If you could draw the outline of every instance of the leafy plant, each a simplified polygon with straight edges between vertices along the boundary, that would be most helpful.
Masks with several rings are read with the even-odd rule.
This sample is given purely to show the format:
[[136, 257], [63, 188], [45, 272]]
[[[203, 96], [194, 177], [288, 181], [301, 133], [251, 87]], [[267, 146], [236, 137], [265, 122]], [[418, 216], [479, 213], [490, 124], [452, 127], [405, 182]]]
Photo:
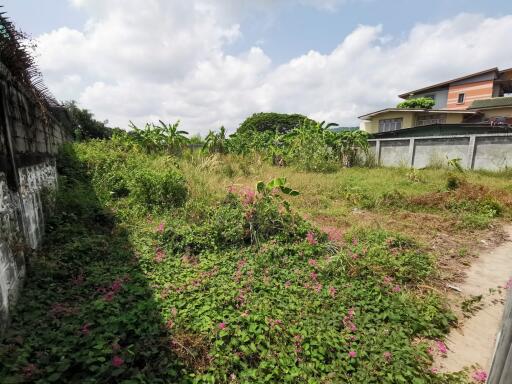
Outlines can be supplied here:
[[432, 109], [435, 104], [435, 101], [431, 98], [426, 98], [423, 97], [419, 98], [413, 98], [406, 100], [402, 102], [397, 105], [397, 108], [410, 109]]
[[461, 158], [457, 158], [449, 159], [447, 156], [447, 163], [449, 167], [461, 173], [464, 173], [464, 170], [461, 164], [462, 159]]
[[205, 141], [202, 150], [208, 153], [225, 153], [227, 150], [227, 144], [226, 131], [223, 125], [217, 134], [211, 130], [205, 138]]

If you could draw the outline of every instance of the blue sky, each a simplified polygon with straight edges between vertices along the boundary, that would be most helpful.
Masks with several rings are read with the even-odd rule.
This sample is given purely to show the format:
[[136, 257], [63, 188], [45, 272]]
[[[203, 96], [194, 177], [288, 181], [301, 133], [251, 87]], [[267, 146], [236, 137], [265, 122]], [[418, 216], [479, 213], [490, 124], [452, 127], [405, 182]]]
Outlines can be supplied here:
[[[399, 36], [406, 33], [417, 23], [434, 23], [462, 13], [478, 13], [494, 17], [512, 14], [512, 0], [433, 0], [427, 1], [403, 0], [366, 0], [364, 1], [350, 1], [333, 9], [319, 9], [306, 5], [288, 4], [276, 6], [272, 12], [256, 10], [244, 15], [242, 27], [243, 37], [226, 51], [237, 54], [253, 45], [261, 45], [269, 56], [277, 63], [282, 63], [310, 50], [316, 50], [322, 53], [327, 53], [336, 47], [340, 40], [360, 24], [369, 25], [382, 24], [387, 33]], [[68, 0], [2, 0], [3, 7], [22, 30], [34, 36], [65, 26], [79, 29], [84, 26], [88, 18], [87, 13], [75, 7]]]
[[[433, 0], [426, 2], [407, 0], [264, 0], [258, 2], [243, 0], [137, 1], [133, 0], [3, 0], [4, 9], [20, 28], [39, 41], [38, 59], [49, 86], [59, 99], [75, 99], [101, 117], [123, 127], [129, 118], [140, 122], [150, 119], [182, 119], [194, 131], [201, 132], [221, 124], [233, 127], [248, 113], [269, 110], [303, 113], [349, 125], [357, 124], [357, 115], [394, 103], [398, 92], [492, 66], [512, 66], [512, 61], [503, 54], [505, 44], [497, 44], [511, 26], [512, 2], [504, 0]], [[385, 85], [361, 92], [366, 80], [378, 78], [374, 72], [377, 65]], [[403, 76], [396, 76], [397, 69], [405, 67]], [[449, 58], [451, 51], [458, 57]]]

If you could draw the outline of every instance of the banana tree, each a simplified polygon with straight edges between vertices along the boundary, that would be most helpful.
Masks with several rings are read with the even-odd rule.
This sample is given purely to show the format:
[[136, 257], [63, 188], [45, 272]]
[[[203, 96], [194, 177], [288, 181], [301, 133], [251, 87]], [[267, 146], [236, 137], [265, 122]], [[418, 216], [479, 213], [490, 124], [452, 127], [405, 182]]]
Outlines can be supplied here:
[[176, 154], [180, 154], [187, 144], [189, 143], [188, 132], [178, 129], [180, 124], [179, 119], [176, 123], [172, 124], [171, 123], [167, 124], [160, 120], [160, 127], [155, 127], [160, 129], [160, 130], [164, 144], [168, 153]]
[[345, 167], [350, 167], [354, 165], [356, 161], [358, 153], [368, 154], [369, 145], [368, 144], [368, 136], [366, 132], [358, 130], [356, 131], [347, 131], [338, 133], [334, 141], [334, 148], [338, 158]]
[[222, 125], [218, 133], [216, 133], [213, 131], [209, 131], [209, 132], [205, 139], [205, 142], [202, 148], [203, 152], [214, 153], [225, 153], [227, 150], [227, 146], [226, 129]]

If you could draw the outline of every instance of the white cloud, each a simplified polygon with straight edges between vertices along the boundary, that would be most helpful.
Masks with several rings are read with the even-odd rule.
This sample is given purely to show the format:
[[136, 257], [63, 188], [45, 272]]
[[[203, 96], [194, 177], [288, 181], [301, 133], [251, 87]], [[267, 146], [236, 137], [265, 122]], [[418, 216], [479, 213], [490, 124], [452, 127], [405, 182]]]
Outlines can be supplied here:
[[[142, 3], [134, 0], [73, 0], [74, 4], [89, 13], [90, 19], [83, 31], [61, 28], [39, 37], [39, 62], [49, 86], [59, 98], [76, 98], [81, 105], [90, 109], [101, 119], [108, 119], [115, 125], [126, 127], [129, 119], [139, 123], [152, 119], [175, 120], [179, 118], [190, 132], [205, 132], [222, 124], [233, 130], [247, 115], [261, 111], [293, 112], [306, 114], [314, 118], [350, 125], [357, 124], [357, 115], [395, 104], [398, 93], [489, 67], [512, 66], [507, 48], [512, 31], [512, 16], [493, 18], [466, 14], [434, 24], [417, 24], [404, 38], [397, 40], [387, 34], [382, 26], [358, 26], [329, 55], [311, 51], [280, 66], [273, 66], [271, 60], [261, 48], [252, 48], [247, 52], [236, 56], [225, 54], [227, 45], [241, 36], [242, 15], [251, 2], [247, 0], [198, 0], [180, 1], [148, 0]], [[315, 6], [331, 8], [344, 3], [338, 0], [314, 1]], [[265, 0], [258, 3], [260, 7], [289, 2], [289, 0]], [[305, 4], [311, 0], [297, 0]]]

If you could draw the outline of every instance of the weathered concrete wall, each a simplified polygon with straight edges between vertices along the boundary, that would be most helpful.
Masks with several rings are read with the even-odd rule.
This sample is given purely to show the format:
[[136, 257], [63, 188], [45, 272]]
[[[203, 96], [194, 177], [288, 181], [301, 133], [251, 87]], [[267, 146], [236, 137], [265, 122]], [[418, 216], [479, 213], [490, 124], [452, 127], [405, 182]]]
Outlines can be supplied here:
[[70, 133], [50, 114], [44, 112], [36, 98], [28, 91], [20, 86], [10, 75], [4, 66], [0, 63], [0, 335], [7, 326], [10, 312], [19, 294], [26, 272], [26, 266], [30, 252], [40, 245], [44, 231], [45, 194], [51, 195], [51, 191], [56, 188], [57, 176], [55, 158], [60, 144], [71, 139]]
[[379, 165], [388, 166], [402, 166], [420, 168], [442, 164], [447, 165], [448, 159], [460, 158], [463, 166], [469, 169], [480, 169], [497, 171], [512, 167], [512, 134], [484, 134], [478, 135], [438, 136], [404, 138], [376, 139], [369, 140], [371, 151]]

